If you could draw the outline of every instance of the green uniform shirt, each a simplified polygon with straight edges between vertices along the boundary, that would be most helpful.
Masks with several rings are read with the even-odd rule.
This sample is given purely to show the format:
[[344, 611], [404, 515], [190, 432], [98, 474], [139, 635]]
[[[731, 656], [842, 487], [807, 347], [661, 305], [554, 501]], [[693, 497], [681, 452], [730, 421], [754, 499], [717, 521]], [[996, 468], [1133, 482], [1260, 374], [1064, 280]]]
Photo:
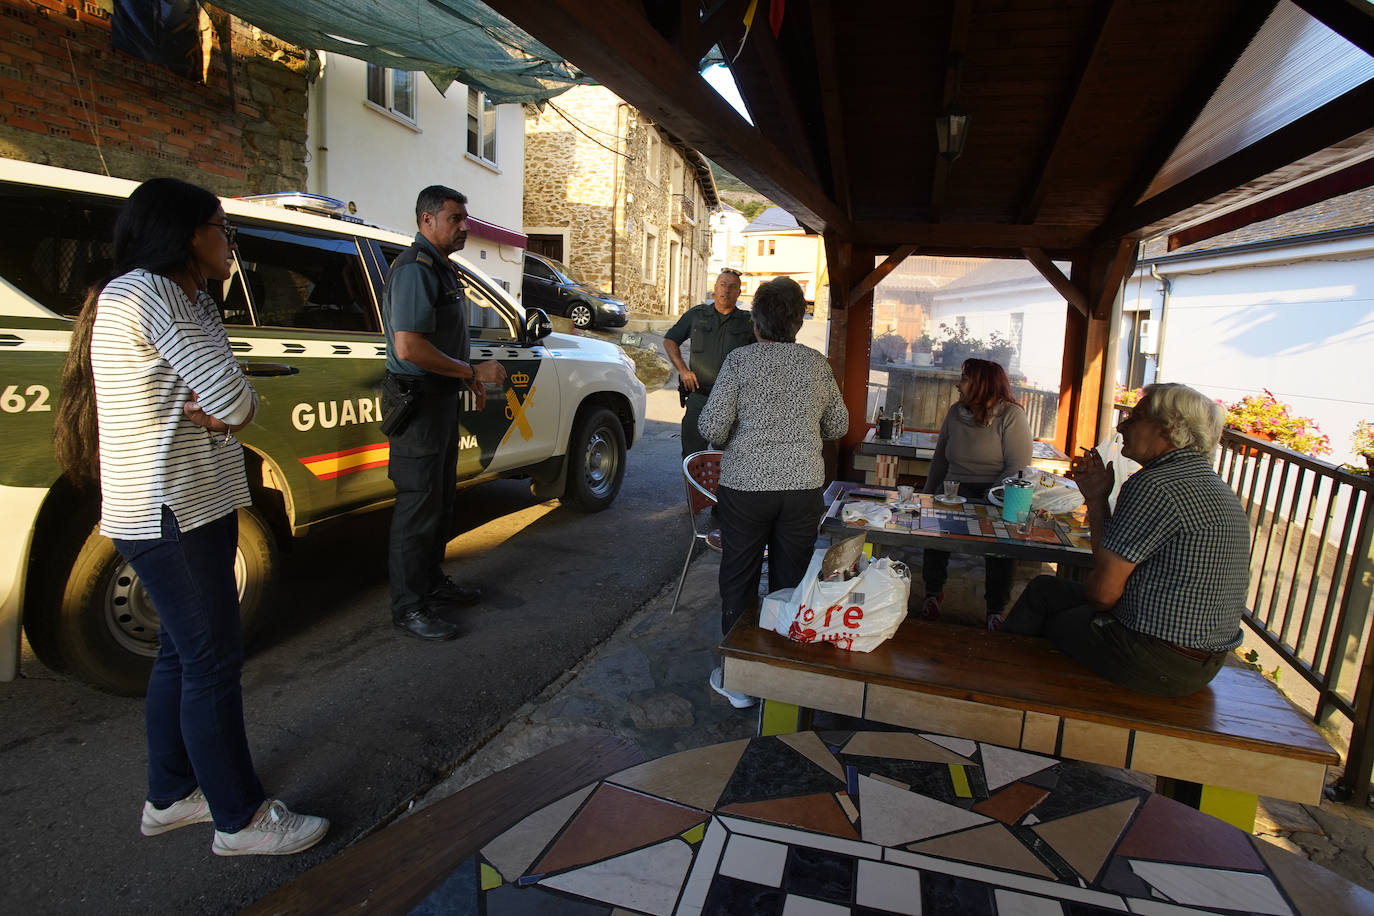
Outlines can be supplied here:
[[396, 331], [423, 333], [435, 347], [446, 355], [467, 362], [469, 358], [469, 339], [466, 296], [456, 270], [423, 235], [417, 233], [413, 246], [397, 258], [385, 282], [382, 300], [382, 314], [386, 345], [386, 368], [396, 375], [425, 375], [424, 370], [396, 356], [394, 336]]
[[723, 316], [711, 303], [702, 303], [688, 310], [663, 336], [680, 345], [690, 337], [689, 370], [696, 374], [701, 394], [708, 396], [727, 354], [738, 347], [753, 343], [755, 339], [751, 312], [738, 308]]

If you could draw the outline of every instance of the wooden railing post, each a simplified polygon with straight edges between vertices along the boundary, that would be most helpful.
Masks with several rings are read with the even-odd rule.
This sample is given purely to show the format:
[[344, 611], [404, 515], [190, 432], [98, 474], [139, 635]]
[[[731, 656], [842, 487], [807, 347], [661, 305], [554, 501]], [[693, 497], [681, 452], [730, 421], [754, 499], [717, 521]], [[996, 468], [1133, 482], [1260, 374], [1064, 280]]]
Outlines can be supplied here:
[[1352, 735], [1342, 784], [1352, 792], [1351, 802], [1361, 806], [1367, 805], [1374, 761], [1374, 651], [1366, 651], [1361, 659], [1359, 655], [1361, 641], [1374, 601], [1374, 537], [1370, 500], [1366, 497], [1341, 609], [1328, 677], [1331, 689], [1338, 689], [1349, 677], [1341, 678], [1348, 664], [1354, 662], [1358, 673], [1354, 693], [1355, 716], [1352, 721]]

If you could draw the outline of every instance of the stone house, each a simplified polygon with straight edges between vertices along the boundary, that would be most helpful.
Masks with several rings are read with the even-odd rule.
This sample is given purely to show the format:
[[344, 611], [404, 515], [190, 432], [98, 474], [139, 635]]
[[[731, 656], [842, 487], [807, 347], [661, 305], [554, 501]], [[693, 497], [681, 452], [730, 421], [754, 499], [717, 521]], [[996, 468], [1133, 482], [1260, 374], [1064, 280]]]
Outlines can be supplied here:
[[138, 180], [169, 175], [204, 185], [224, 197], [305, 187], [307, 80], [317, 60], [311, 53], [280, 41], [241, 20], [202, 6], [179, 36], [187, 45], [179, 50], [179, 72], [117, 47], [110, 0], [76, 3], [65, 0], [0, 0], [0, 156]]
[[708, 216], [720, 203], [707, 160], [602, 86], [578, 86], [536, 108], [527, 105], [525, 123], [524, 229], [531, 249], [564, 262], [575, 276], [628, 302], [633, 312], [671, 317], [706, 299], [711, 282], [707, 275], [711, 246]]

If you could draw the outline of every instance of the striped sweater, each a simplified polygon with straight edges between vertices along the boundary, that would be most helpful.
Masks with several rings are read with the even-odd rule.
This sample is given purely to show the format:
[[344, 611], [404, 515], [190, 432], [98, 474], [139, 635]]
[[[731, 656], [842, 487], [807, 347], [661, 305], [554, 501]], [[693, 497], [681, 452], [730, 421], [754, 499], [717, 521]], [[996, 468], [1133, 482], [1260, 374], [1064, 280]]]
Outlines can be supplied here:
[[152, 539], [161, 536], [161, 509], [166, 504], [173, 512], [182, 531], [205, 525], [251, 502], [240, 444], [230, 435], [211, 432], [183, 417], [182, 408], [196, 394], [205, 413], [232, 424], [241, 423], [256, 406], [256, 395], [233, 356], [214, 300], [202, 290], [193, 303], [173, 280], [138, 268], [111, 281], [99, 295], [91, 349], [98, 419], [102, 503], [100, 531], [109, 537], [128, 540]]

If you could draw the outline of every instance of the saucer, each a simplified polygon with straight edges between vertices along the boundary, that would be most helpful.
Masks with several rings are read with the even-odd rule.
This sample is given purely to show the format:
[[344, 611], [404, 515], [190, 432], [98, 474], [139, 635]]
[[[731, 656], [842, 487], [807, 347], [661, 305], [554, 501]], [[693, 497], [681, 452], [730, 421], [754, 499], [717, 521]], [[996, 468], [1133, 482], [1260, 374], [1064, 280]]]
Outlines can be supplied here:
[[961, 505], [966, 502], [966, 498], [959, 496], [948, 498], [942, 495], [934, 495], [934, 501], [947, 505]]

